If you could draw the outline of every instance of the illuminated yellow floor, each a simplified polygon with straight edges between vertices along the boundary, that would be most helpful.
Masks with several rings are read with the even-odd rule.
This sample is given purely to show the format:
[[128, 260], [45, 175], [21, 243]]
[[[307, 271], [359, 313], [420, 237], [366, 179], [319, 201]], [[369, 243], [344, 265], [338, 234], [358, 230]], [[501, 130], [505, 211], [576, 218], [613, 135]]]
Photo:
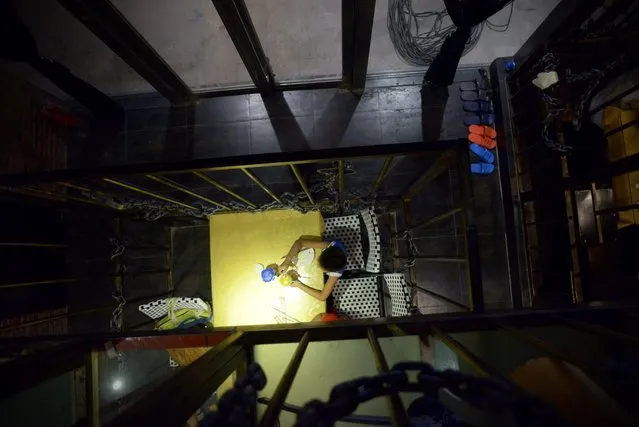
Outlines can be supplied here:
[[[210, 218], [210, 233], [213, 317], [213, 325], [218, 326], [228, 326], [302, 322], [309, 321], [318, 314], [325, 311], [325, 304], [305, 294], [299, 289], [282, 286], [277, 280], [267, 283], [263, 282], [256, 268], [257, 264], [267, 265], [281, 262], [295, 240], [301, 236], [321, 236], [323, 229], [323, 221], [319, 212], [313, 212], [302, 214], [293, 210], [280, 210], [268, 212], [212, 215]], [[310, 286], [321, 290], [323, 286], [323, 275], [314, 263], [306, 272], [307, 278], [302, 280]]]

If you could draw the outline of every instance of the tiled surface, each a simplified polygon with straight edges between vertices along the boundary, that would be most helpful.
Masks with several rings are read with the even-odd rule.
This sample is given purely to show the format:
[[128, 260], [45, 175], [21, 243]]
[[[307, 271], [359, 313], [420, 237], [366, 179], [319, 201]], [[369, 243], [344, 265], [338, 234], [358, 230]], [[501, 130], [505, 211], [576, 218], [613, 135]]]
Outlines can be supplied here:
[[[386, 87], [370, 87], [359, 97], [350, 92], [336, 89], [324, 89], [279, 93], [264, 97], [257, 95], [243, 95], [203, 99], [193, 109], [157, 107], [153, 100], [148, 100], [150, 107], [144, 109], [138, 101], [131, 104], [137, 108], [127, 109], [127, 128], [102, 155], [102, 162], [110, 164], [142, 163], [194, 158], [204, 158], [325, 149], [332, 148], [388, 144], [463, 138], [466, 132], [463, 122], [463, 112], [457, 83], [442, 92], [421, 91], [421, 85], [410, 82], [398, 86]], [[456, 75], [457, 81], [471, 80], [479, 76], [476, 70], [464, 70]]]
[[[208, 0], [156, 0], [151, 3], [145, 0], [115, 0], [114, 4], [187, 84], [197, 90], [209, 90], [231, 85], [251, 84], [249, 76], [212, 3]], [[340, 76], [342, 71], [341, 4], [340, 0], [245, 0], [262, 45], [278, 80], [300, 79], [323, 76]], [[33, 33], [42, 54], [53, 58], [70, 68], [72, 72], [107, 93], [120, 95], [153, 91], [149, 85], [63, 8], [55, 2], [43, 0], [21, 0], [16, 2], [26, 24]], [[485, 27], [476, 47], [461, 60], [462, 65], [487, 65], [495, 58], [513, 55], [557, 4], [559, 0], [519, 0], [514, 3], [510, 26], [506, 32], [494, 32]], [[369, 74], [390, 73], [426, 70], [406, 63], [396, 53], [387, 28], [388, 0], [377, 0], [374, 18], [368, 70]], [[412, 0], [415, 12], [445, 10], [444, 0]], [[50, 84], [30, 68], [12, 66], [13, 71], [25, 76], [47, 89], [52, 88]], [[505, 24], [511, 8], [507, 6], [489, 20], [496, 25]], [[419, 29], [427, 29], [433, 23], [426, 18]]]

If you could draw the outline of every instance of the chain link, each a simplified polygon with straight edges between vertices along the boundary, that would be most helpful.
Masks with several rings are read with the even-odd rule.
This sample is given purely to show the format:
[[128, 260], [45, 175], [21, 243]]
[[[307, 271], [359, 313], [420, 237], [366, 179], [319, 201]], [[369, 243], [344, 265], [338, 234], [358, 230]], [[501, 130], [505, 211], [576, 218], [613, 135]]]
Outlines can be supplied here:
[[[561, 427], [566, 425], [554, 408], [511, 384], [494, 379], [479, 377], [451, 370], [437, 371], [431, 365], [421, 362], [402, 362], [393, 366], [390, 372], [368, 377], [357, 378], [334, 386], [330, 393], [328, 401], [312, 400], [304, 405], [299, 411], [295, 427], [318, 427], [331, 426], [344, 417], [353, 413], [361, 404], [376, 398], [402, 392], [420, 393], [423, 397], [417, 398], [409, 408], [409, 415], [414, 414], [410, 425], [441, 425], [432, 423], [425, 424], [425, 420], [437, 420], [445, 416], [455, 416], [438, 399], [439, 391], [445, 389], [461, 400], [474, 407], [487, 412], [500, 414], [511, 413], [520, 427]], [[266, 376], [259, 365], [253, 364], [248, 367], [247, 374], [236, 382], [234, 388], [224, 394], [220, 400], [217, 411], [210, 414], [206, 420], [208, 425], [240, 426], [251, 420], [251, 409], [257, 397], [257, 391], [262, 390], [266, 383]], [[416, 376], [417, 380], [413, 383], [408, 379]], [[455, 425], [454, 418], [448, 425]]]
[[[339, 174], [338, 163], [334, 162], [331, 167], [319, 169], [315, 172], [321, 177], [318, 182], [309, 187], [309, 192], [315, 197], [324, 194], [329, 197], [317, 200], [318, 208], [312, 208], [304, 205], [309, 198], [304, 191], [283, 193], [279, 198], [281, 203], [277, 200], [255, 208], [235, 201], [231, 201], [223, 204], [227, 208], [235, 212], [262, 212], [277, 209], [291, 209], [304, 213], [314, 210], [318, 210], [323, 213], [332, 215], [342, 212], [346, 214], [353, 213], [353, 203], [349, 200], [344, 200], [340, 207], [337, 180]], [[114, 197], [98, 191], [81, 191], [82, 195], [90, 199], [118, 210], [130, 210], [142, 212], [144, 220], [154, 221], [167, 216], [189, 216], [197, 218], [204, 218], [226, 209], [219, 206], [205, 206], [199, 202], [193, 205], [198, 209], [193, 209], [159, 200], [148, 200], [129, 197]], [[356, 197], [357, 209], [367, 209], [379, 205], [381, 209], [386, 209], [385, 204], [376, 203], [375, 197], [360, 196], [364, 191], [350, 191]], [[354, 175], [356, 172], [351, 162], [344, 161], [344, 175]]]
[[[600, 86], [603, 79], [622, 64], [625, 58], [623, 54], [616, 60], [607, 64], [603, 70], [595, 68], [575, 74], [570, 68], [560, 69], [561, 62], [559, 57], [549, 50], [531, 68], [533, 72], [549, 72], [558, 70], [563, 73], [563, 83], [570, 85], [581, 83], [587, 83], [585, 90], [579, 90], [580, 96], [573, 104], [573, 110], [572, 125], [576, 130], [580, 130], [584, 111], [595, 90]], [[562, 83], [561, 81], [547, 90], [539, 90], [540, 96], [546, 107], [547, 114], [542, 123], [541, 137], [546, 146], [561, 153], [570, 153], [574, 148], [564, 142], [557, 141], [551, 137], [549, 129], [555, 122], [556, 118], [571, 109], [559, 99], [552, 96], [550, 92], [557, 92]]]

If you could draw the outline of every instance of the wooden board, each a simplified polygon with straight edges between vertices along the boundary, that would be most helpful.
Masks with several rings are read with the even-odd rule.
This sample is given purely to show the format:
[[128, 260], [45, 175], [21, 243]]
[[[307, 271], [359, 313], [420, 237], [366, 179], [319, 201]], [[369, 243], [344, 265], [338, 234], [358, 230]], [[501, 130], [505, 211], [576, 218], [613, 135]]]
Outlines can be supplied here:
[[[303, 214], [293, 210], [279, 210], [257, 213], [221, 214], [210, 216], [210, 232], [213, 320], [215, 326], [229, 326], [305, 322], [325, 311], [325, 303], [312, 298], [296, 288], [282, 286], [277, 279], [268, 283], [263, 283], [255, 264], [267, 265], [281, 262], [295, 240], [301, 236], [321, 236], [323, 229], [323, 221], [319, 212], [312, 212]], [[306, 272], [308, 278], [303, 280], [306, 284], [319, 290], [323, 289], [323, 275], [315, 262]]]

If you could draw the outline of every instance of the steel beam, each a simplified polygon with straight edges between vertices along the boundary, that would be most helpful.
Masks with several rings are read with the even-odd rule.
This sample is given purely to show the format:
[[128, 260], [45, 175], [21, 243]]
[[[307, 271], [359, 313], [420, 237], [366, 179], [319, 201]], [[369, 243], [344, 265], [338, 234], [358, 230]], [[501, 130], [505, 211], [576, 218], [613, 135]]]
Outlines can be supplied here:
[[[388, 396], [388, 402], [391, 415], [392, 425], [397, 427], [401, 427], [410, 425], [406, 411], [400, 398], [398, 393], [393, 393]], [[389, 367], [382, 350], [374, 330], [371, 328], [367, 328], [367, 336], [372, 352], [378, 374], [386, 374], [390, 372]]]
[[264, 183], [262, 182], [260, 178], [256, 176], [253, 172], [247, 169], [243, 168], [241, 170], [257, 185], [278, 203], [283, 204], [282, 200]]
[[193, 101], [195, 97], [186, 83], [181, 79], [113, 4], [108, 0], [57, 0], [60, 4], [83, 24], [142, 77], [173, 104], [185, 104]]
[[412, 197], [436, 178], [442, 173], [447, 170], [455, 158], [455, 151], [447, 151], [441, 154], [427, 170], [408, 185], [402, 192], [400, 198], [412, 198]]
[[342, 0], [342, 65], [343, 83], [348, 87], [354, 90], [363, 90], [365, 86], [375, 10], [375, 0]]
[[415, 288], [418, 292], [422, 292], [436, 299], [452, 305], [465, 311], [470, 311], [470, 308], [468, 306], [453, 300], [449, 298], [429, 290], [416, 285]]
[[491, 377], [509, 383], [510, 381], [502, 374], [490, 365], [473, 353], [461, 343], [442, 331], [442, 330], [434, 326], [431, 327], [434, 337], [441, 341], [455, 353], [455, 354], [466, 362], [479, 374], [486, 377]]
[[303, 336], [296, 349], [281, 379], [276, 388], [272, 398], [263, 415], [260, 423], [260, 427], [267, 427], [274, 426], [279, 418], [280, 413], [283, 405], [289, 392], [303, 358], [306, 349], [310, 340], [310, 333], [308, 330]]
[[313, 204], [314, 206], [315, 202], [309, 189], [304, 179], [296, 165], [292, 164], [291, 163], [290, 167], [295, 176], [310, 202], [312, 206]]
[[212, 349], [171, 377], [167, 381], [151, 392], [143, 396], [122, 412], [120, 416], [110, 421], [106, 426], [116, 426], [121, 427], [147, 425], [182, 425], [197, 409], [219, 386], [222, 382], [246, 361], [246, 356], [243, 350], [244, 338], [244, 333], [238, 332], [222, 343]]
[[216, 9], [248, 72], [253, 82], [259, 91], [263, 93], [271, 91], [275, 89], [275, 79], [267, 57], [254, 26], [248, 10], [244, 0], [211, 0]]
[[247, 205], [253, 208], [258, 207], [256, 205], [245, 198], [236, 193], [229, 188], [222, 184], [216, 181], [207, 174], [200, 172], [196, 171], [192, 173], [200, 178], [219, 190], [229, 195]]
[[140, 187], [119, 180], [108, 178], [104, 178], [103, 180], [108, 183], [130, 190], [137, 193], [141, 194], [166, 202], [173, 204], [192, 210], [197, 210], [197, 208], [193, 206], [150, 191]]
[[[168, 187], [184, 193], [193, 197], [204, 201], [212, 205], [219, 207], [224, 210], [230, 209], [224, 205], [209, 198], [193, 191], [186, 187], [166, 178], [148, 174], [150, 175], [146, 175], [147, 178], [160, 183]], [[173, 203], [182, 203], [173, 200]], [[158, 198], [157, 194], [152, 197]], [[184, 206], [191, 206], [187, 205], [181, 204]], [[146, 193], [144, 194], [151, 195]]]
[[370, 192], [370, 194], [374, 196], [387, 174], [393, 162], [394, 158], [393, 156], [388, 156], [385, 160], [383, 165], [376, 179]]
[[[596, 306], [580, 306], [552, 309], [525, 309], [478, 313], [468, 313], [460, 312], [441, 314], [415, 315], [394, 318], [358, 319], [325, 323], [318, 322], [272, 325], [262, 325], [213, 328], [204, 332], [200, 330], [136, 331], [94, 334], [73, 334], [63, 335], [64, 339], [78, 339], [99, 344], [108, 341], [117, 342], [117, 348], [139, 349], [191, 347], [216, 345], [232, 334], [239, 331], [247, 333], [247, 345], [254, 345], [276, 343], [299, 342], [307, 330], [312, 332], [313, 342], [352, 339], [367, 339], [367, 328], [372, 327], [378, 337], [394, 336], [392, 328], [399, 328], [407, 335], [422, 335], [430, 332], [429, 325], [435, 325], [448, 333], [492, 330], [496, 329], [495, 322], [521, 328], [563, 324], [563, 319], [559, 320], [552, 315], [570, 316], [573, 321], [587, 320], [591, 322], [604, 322], [618, 315], [621, 309], [639, 309], [639, 302], [624, 304], [604, 304]], [[27, 344], [36, 342], [53, 341], [62, 339], [60, 335], [32, 337], [10, 337], [0, 340], [2, 344], [14, 343]]]
[[173, 173], [189, 173], [195, 171], [234, 170], [250, 168], [283, 166], [309, 164], [321, 162], [330, 162], [348, 158], [372, 158], [434, 152], [453, 149], [457, 148], [462, 141], [466, 145], [468, 140], [442, 140], [434, 141], [379, 145], [367, 147], [364, 151], [361, 147], [351, 147], [320, 150], [270, 153], [177, 161], [166, 163], [157, 163], [111, 166], [96, 168], [70, 169], [18, 174], [0, 175], [0, 185], [24, 185], [44, 182], [75, 181], [92, 178], [115, 177], [130, 175], [153, 174], [165, 175]]

